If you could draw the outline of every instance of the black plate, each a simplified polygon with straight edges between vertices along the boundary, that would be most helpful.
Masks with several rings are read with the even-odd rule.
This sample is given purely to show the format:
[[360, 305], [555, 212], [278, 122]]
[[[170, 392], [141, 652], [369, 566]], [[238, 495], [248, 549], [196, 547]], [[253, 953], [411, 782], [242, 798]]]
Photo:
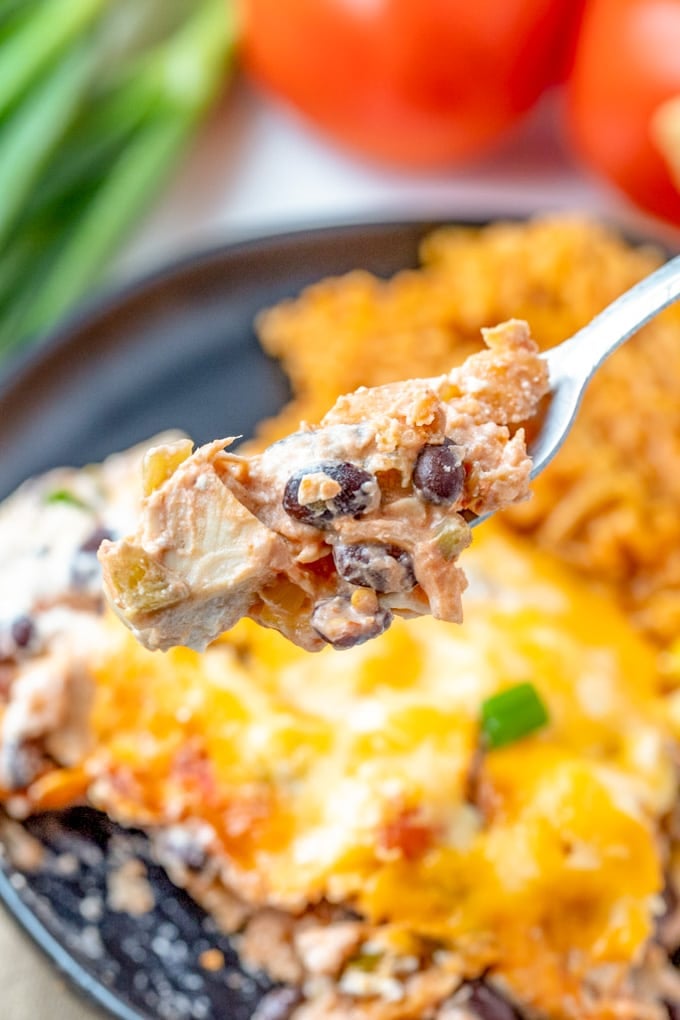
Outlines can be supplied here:
[[[277, 411], [289, 394], [282, 371], [259, 350], [251, 325], [257, 312], [315, 280], [359, 267], [387, 276], [416, 262], [418, 242], [433, 224], [415, 224], [336, 227], [248, 242], [204, 253], [152, 276], [100, 301], [36, 351], [16, 362], [0, 381], [1, 458], [0, 497], [8, 494], [27, 476], [61, 464], [82, 465], [171, 427], [181, 427], [200, 443], [224, 434], [249, 433], [258, 420]], [[174, 887], [149, 858], [144, 836], [124, 833], [94, 811], [78, 809], [29, 821], [27, 828], [47, 847], [49, 866], [37, 874], [25, 873], [5, 862], [0, 869], [0, 898], [38, 944], [70, 979], [110, 1014], [123, 1020], [246, 1020], [266, 986], [241, 972], [228, 942], [194, 903]], [[138, 919], [106, 909], [106, 874], [127, 847], [147, 860], [157, 907]], [[200, 952], [215, 945], [224, 951], [229, 968], [213, 974], [198, 966]]]
[[0, 457], [0, 499], [29, 475], [59, 464], [81, 464], [97, 459], [171, 426], [184, 429], [199, 443], [223, 434], [248, 433], [260, 419], [276, 411], [289, 394], [280, 369], [260, 351], [252, 329], [256, 312], [322, 277], [362, 267], [384, 276], [416, 263], [418, 242], [433, 224], [414, 224], [335, 227], [257, 240], [205, 252], [155, 274], [108, 297], [59, 332], [38, 351], [17, 362], [0, 382], [0, 409], [2, 424], [2, 453]]

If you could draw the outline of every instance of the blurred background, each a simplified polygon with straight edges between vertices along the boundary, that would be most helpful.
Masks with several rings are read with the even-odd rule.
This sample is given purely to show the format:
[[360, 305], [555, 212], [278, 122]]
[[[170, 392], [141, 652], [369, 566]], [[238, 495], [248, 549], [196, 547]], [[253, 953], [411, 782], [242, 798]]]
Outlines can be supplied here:
[[680, 233], [680, 8], [671, 0], [406, 0], [68, 0], [0, 0], [0, 351], [3, 356], [40, 337], [97, 290], [201, 247], [259, 234], [334, 222], [408, 218], [490, 218], [553, 209], [588, 210], [640, 235], [676, 244]]

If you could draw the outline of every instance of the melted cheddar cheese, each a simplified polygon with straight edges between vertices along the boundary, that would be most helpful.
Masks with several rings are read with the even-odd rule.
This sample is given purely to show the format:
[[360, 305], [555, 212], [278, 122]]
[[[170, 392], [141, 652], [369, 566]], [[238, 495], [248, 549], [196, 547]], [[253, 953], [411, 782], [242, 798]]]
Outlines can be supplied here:
[[[86, 786], [91, 800], [121, 821], [149, 826], [207, 823], [225, 878], [246, 900], [297, 910], [323, 899], [350, 905], [393, 933], [436, 940], [474, 961], [490, 961], [538, 1007], [556, 1010], [589, 968], [611, 961], [634, 961], [651, 932], [663, 880], [657, 830], [674, 797], [675, 775], [657, 680], [657, 657], [612, 605], [553, 562], [487, 524], [464, 560], [471, 581], [462, 628], [425, 618], [398, 622], [381, 639], [342, 653], [307, 654], [277, 634], [245, 621], [203, 655], [179, 648], [165, 654], [148, 652], [114, 619], [106, 620], [104, 641], [92, 664], [96, 683], [91, 750], [79, 767], [45, 775], [29, 791], [36, 807], [67, 802]], [[511, 683], [532, 681], [549, 710], [549, 725], [514, 745], [484, 753], [479, 749], [480, 702]]]

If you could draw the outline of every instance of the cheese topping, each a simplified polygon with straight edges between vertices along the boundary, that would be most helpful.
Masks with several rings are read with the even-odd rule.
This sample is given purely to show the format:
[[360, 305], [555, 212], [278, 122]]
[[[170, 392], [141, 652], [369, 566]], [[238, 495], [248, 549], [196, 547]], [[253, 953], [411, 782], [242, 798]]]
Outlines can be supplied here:
[[[380, 638], [336, 655], [329, 649], [313, 657], [276, 633], [244, 620], [202, 655], [182, 647], [161, 655], [142, 648], [114, 616], [97, 616], [94, 602], [74, 608], [69, 588], [46, 604], [26, 594], [39, 644], [18, 649], [0, 664], [9, 676], [0, 716], [0, 794], [11, 810], [22, 814], [89, 801], [125, 824], [148, 827], [192, 848], [197, 837], [212, 874], [250, 906], [299, 913], [326, 901], [360, 912], [375, 938], [409, 945], [411, 954], [436, 945], [473, 975], [489, 966], [522, 1001], [554, 1016], [583, 1016], [588, 975], [615, 964], [631, 969], [650, 940], [659, 908], [666, 848], [663, 826], [677, 795], [673, 742], [657, 678], [657, 656], [610, 603], [547, 558], [507, 537], [499, 526], [487, 522], [462, 560], [470, 578], [465, 623], [456, 629], [430, 617], [396, 623]], [[549, 724], [515, 744], [486, 752], [480, 740], [481, 705], [499, 691], [530, 681], [548, 711]], [[17, 522], [36, 500], [47, 517], [62, 517], [63, 506], [43, 499], [52, 481], [26, 487], [5, 507], [3, 521]], [[357, 587], [357, 609], [375, 612], [379, 593]], [[104, 492], [112, 479], [110, 463], [90, 478]], [[75, 493], [79, 474], [64, 472], [59, 481]], [[96, 505], [101, 522], [109, 521], [104, 504]]]

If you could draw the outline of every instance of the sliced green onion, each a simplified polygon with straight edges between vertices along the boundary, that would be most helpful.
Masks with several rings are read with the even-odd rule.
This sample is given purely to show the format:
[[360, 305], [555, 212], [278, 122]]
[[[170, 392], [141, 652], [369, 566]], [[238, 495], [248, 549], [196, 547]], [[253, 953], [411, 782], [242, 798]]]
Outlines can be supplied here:
[[67, 236], [58, 258], [42, 283], [40, 291], [33, 299], [29, 313], [21, 323], [20, 333], [32, 336], [60, 317], [100, 274], [102, 262], [112, 254], [128, 226], [129, 220], [142, 213], [163, 169], [168, 166], [184, 136], [183, 126], [175, 120], [157, 121], [129, 148], [112, 169], [111, 175], [82, 218]]
[[[172, 169], [200, 119], [225, 82], [237, 34], [237, 4], [232, 0], [147, 0], [139, 7], [137, 0], [105, 0], [105, 14], [78, 39], [79, 46], [67, 49], [49, 72], [39, 77], [0, 130], [0, 254], [0, 355], [48, 329], [100, 280], [104, 267], [131, 228], [138, 223]], [[79, 51], [85, 54], [85, 64], [80, 75], [74, 65]]]
[[534, 685], [527, 682], [510, 687], [487, 699], [482, 703], [481, 716], [481, 731], [485, 746], [490, 749], [499, 748], [524, 738], [547, 724], [549, 720], [548, 712]]
[[86, 510], [89, 509], [86, 503], [71, 491], [66, 489], [56, 489], [47, 494], [44, 498], [45, 504], [63, 504]]
[[8, 39], [11, 39], [14, 33], [21, 27], [23, 20], [23, 15], [30, 0], [0, 0], [0, 46]]
[[85, 46], [79, 46], [65, 57], [53, 74], [39, 83], [34, 94], [17, 108], [0, 129], [0, 245], [4, 248], [24, 203], [70, 124], [86, 91], [92, 68], [92, 56]]
[[6, 112], [40, 73], [90, 25], [103, 9], [105, 0], [44, 0], [37, 5], [32, 4], [27, 7], [25, 16], [10, 38], [4, 40], [0, 72], [0, 117]]

